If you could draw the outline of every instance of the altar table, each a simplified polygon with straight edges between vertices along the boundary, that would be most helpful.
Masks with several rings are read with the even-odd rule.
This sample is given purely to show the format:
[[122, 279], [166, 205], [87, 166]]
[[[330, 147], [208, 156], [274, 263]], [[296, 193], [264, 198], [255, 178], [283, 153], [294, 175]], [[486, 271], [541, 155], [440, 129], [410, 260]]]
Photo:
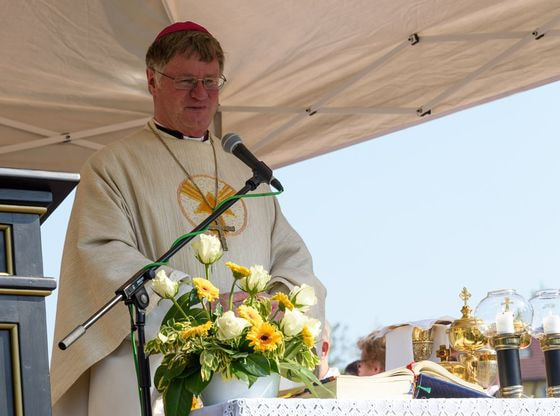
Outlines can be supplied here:
[[436, 399], [390, 400], [379, 399], [365, 400], [305, 399], [241, 399], [231, 400], [222, 404], [210, 406], [191, 412], [191, 416], [536, 416], [560, 416], [560, 399]]

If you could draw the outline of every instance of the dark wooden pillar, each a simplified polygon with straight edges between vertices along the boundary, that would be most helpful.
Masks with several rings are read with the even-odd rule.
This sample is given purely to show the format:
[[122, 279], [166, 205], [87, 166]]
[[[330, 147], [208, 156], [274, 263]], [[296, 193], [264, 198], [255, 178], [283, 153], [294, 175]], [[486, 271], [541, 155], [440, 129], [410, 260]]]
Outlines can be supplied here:
[[0, 416], [51, 416], [49, 369], [45, 304], [44, 300], [56, 287], [55, 279], [43, 276], [40, 225], [78, 183], [79, 176], [75, 174], [0, 168]]

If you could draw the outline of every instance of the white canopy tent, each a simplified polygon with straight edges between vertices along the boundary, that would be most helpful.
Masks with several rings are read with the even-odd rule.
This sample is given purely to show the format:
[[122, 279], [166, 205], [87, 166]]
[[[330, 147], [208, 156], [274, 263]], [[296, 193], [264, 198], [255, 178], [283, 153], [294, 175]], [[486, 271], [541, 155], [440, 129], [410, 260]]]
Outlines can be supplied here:
[[237, 131], [260, 158], [275, 168], [338, 149], [475, 105], [560, 79], [560, 2], [556, 0], [477, 0], [465, 1], [429, 0], [286, 0], [282, 2], [263, 0], [232, 1], [152, 0], [1, 0], [0, 75], [0, 166], [7, 167], [77, 172], [88, 155], [145, 123], [151, 113], [151, 99], [146, 88], [143, 59], [145, 51], [157, 33], [171, 21], [192, 20], [202, 24], [220, 40], [226, 52], [226, 85], [221, 94], [221, 107], [215, 123], [216, 134]]

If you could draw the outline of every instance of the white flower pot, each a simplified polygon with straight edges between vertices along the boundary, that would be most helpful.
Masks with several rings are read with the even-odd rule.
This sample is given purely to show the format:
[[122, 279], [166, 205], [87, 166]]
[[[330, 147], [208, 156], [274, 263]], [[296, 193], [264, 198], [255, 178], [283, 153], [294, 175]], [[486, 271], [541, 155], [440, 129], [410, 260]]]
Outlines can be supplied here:
[[201, 394], [203, 403], [206, 406], [224, 402], [230, 400], [240, 398], [275, 398], [278, 394], [280, 377], [278, 373], [273, 373], [266, 377], [260, 377], [250, 388], [246, 382], [234, 378], [227, 380], [223, 378], [221, 374], [214, 374], [210, 382]]

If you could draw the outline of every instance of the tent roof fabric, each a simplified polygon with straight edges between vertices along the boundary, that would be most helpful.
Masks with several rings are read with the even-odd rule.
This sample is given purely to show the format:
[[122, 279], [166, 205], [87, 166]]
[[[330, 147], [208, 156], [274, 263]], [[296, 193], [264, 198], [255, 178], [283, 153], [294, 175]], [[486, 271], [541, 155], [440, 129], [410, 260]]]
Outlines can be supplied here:
[[215, 125], [217, 134], [236, 131], [256, 154], [275, 168], [387, 134], [447, 114], [560, 79], [560, 3], [556, 0], [518, 0], [454, 2], [443, 0], [330, 0], [284, 1], [250, 0], [243, 2], [172, 0], [148, 0], [133, 2], [122, 0], [31, 0], [24, 2], [2, 1], [0, 49], [3, 58], [0, 62], [0, 167], [77, 172], [90, 154], [142, 125], [151, 116], [152, 104], [145, 82], [144, 54], [155, 35], [170, 22], [189, 20], [202, 24], [220, 40], [226, 53], [225, 76], [229, 79], [220, 96], [221, 107]]

